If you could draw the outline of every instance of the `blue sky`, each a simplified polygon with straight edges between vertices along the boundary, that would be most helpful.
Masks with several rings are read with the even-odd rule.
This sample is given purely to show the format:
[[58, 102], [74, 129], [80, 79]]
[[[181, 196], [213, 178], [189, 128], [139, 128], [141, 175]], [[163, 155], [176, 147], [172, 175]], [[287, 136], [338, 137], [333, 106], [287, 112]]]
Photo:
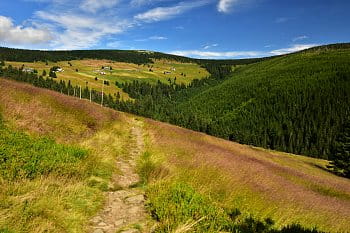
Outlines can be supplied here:
[[0, 46], [35, 49], [50, 49], [61, 50], [84, 49], [141, 49], [158, 51], [193, 57], [206, 58], [239, 58], [269, 56], [292, 52], [318, 45], [350, 41], [350, 29], [349, 25], [350, 0], [193, 0], [189, 1], [167, 0], [0, 0]]

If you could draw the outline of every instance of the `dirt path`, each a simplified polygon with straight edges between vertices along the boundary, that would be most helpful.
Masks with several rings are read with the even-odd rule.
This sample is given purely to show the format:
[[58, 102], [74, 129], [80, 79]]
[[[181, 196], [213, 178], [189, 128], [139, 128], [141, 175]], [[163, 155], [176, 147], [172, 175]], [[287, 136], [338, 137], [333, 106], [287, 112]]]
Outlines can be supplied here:
[[144, 206], [145, 198], [143, 192], [137, 188], [132, 187], [139, 182], [139, 177], [135, 170], [136, 170], [136, 163], [138, 156], [140, 156], [144, 148], [144, 144], [142, 126], [142, 122], [134, 120], [131, 132], [133, 139], [133, 144], [130, 148], [129, 155], [119, 159], [117, 163], [117, 167], [121, 172], [121, 174], [115, 174], [113, 178], [113, 183], [121, 188], [121, 190], [115, 191], [109, 191], [106, 203], [102, 211], [91, 220], [91, 232], [96, 233], [113, 233], [117, 232], [126, 233], [132, 233], [143, 232], [146, 225], [146, 212]]

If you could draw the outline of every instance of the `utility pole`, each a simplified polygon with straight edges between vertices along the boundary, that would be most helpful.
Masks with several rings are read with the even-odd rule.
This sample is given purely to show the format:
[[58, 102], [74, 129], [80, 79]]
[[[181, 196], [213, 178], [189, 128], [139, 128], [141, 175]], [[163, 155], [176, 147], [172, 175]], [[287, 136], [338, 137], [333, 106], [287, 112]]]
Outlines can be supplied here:
[[74, 98], [76, 95], [76, 90], [74, 86]]
[[92, 90], [90, 88], [90, 102], [92, 102]]
[[80, 87], [80, 100], [82, 97], [81, 88], [81, 84]]
[[104, 92], [104, 80], [102, 80], [102, 93], [101, 106], [103, 106]]

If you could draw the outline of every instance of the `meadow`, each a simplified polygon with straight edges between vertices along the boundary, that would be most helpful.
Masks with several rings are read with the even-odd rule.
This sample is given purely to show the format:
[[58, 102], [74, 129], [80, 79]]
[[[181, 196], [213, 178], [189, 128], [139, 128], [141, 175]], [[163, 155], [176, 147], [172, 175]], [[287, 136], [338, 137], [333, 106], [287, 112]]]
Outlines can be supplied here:
[[[238, 144], [174, 126], [145, 119], [148, 134], [146, 138], [147, 144], [147, 156], [143, 156], [140, 161], [140, 170], [148, 184], [146, 193], [149, 199], [149, 207], [152, 214], [160, 221], [159, 232], [167, 232], [191, 226], [192, 230], [196, 232], [211, 232], [226, 231], [251, 232], [253, 228], [265, 225], [265, 230], [255, 232], [269, 232], [269, 223], [273, 222], [273, 228], [283, 231], [284, 227], [299, 224], [308, 229], [315, 229], [326, 232], [347, 232], [349, 228], [350, 217], [350, 181], [330, 173], [326, 168], [328, 161], [274, 151]], [[288, 232], [303, 232], [298, 228]]]
[[[115, 82], [123, 83], [127, 82], [140, 81], [156, 84], [158, 80], [164, 83], [168, 83], [170, 78], [173, 81], [175, 77], [178, 84], [188, 84], [194, 79], [200, 79], [209, 76], [209, 73], [205, 69], [194, 63], [183, 63], [164, 59], [160, 60], [153, 59], [154, 63], [138, 65], [138, 64], [119, 62], [107, 60], [99, 60], [85, 59], [83, 60], [62, 61], [54, 62], [5, 62], [6, 65], [11, 65], [18, 68], [22, 67], [27, 68], [32, 68], [37, 70], [39, 75], [41, 75], [45, 69], [48, 76], [50, 68], [56, 66], [60, 67], [65, 71], [61, 72], [57, 72], [57, 80], [63, 80], [67, 82], [70, 80], [72, 85], [82, 86], [82, 88], [87, 87], [100, 91], [102, 91], [102, 86], [103, 80], [109, 81], [109, 85], [104, 85], [104, 93], [113, 95], [119, 92], [123, 99], [129, 99], [128, 95], [115, 85]], [[112, 69], [104, 69], [101, 67], [112, 67]]]
[[102, 207], [105, 199], [104, 192], [116, 188], [110, 183], [111, 175], [118, 171], [115, 164], [117, 157], [128, 153], [128, 146], [130, 141], [128, 119], [116, 112], [93, 104], [46, 90], [0, 79], [0, 114], [2, 115], [0, 145], [1, 170], [0, 175], [0, 232], [84, 232], [89, 230], [89, 221]]

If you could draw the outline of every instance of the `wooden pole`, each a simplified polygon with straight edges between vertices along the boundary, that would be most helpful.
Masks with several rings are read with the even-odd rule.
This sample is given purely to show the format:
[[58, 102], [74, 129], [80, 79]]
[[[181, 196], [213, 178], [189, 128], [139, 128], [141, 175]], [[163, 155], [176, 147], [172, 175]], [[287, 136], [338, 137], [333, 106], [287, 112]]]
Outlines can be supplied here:
[[104, 92], [104, 80], [102, 80], [102, 93], [101, 106], [103, 106]]

